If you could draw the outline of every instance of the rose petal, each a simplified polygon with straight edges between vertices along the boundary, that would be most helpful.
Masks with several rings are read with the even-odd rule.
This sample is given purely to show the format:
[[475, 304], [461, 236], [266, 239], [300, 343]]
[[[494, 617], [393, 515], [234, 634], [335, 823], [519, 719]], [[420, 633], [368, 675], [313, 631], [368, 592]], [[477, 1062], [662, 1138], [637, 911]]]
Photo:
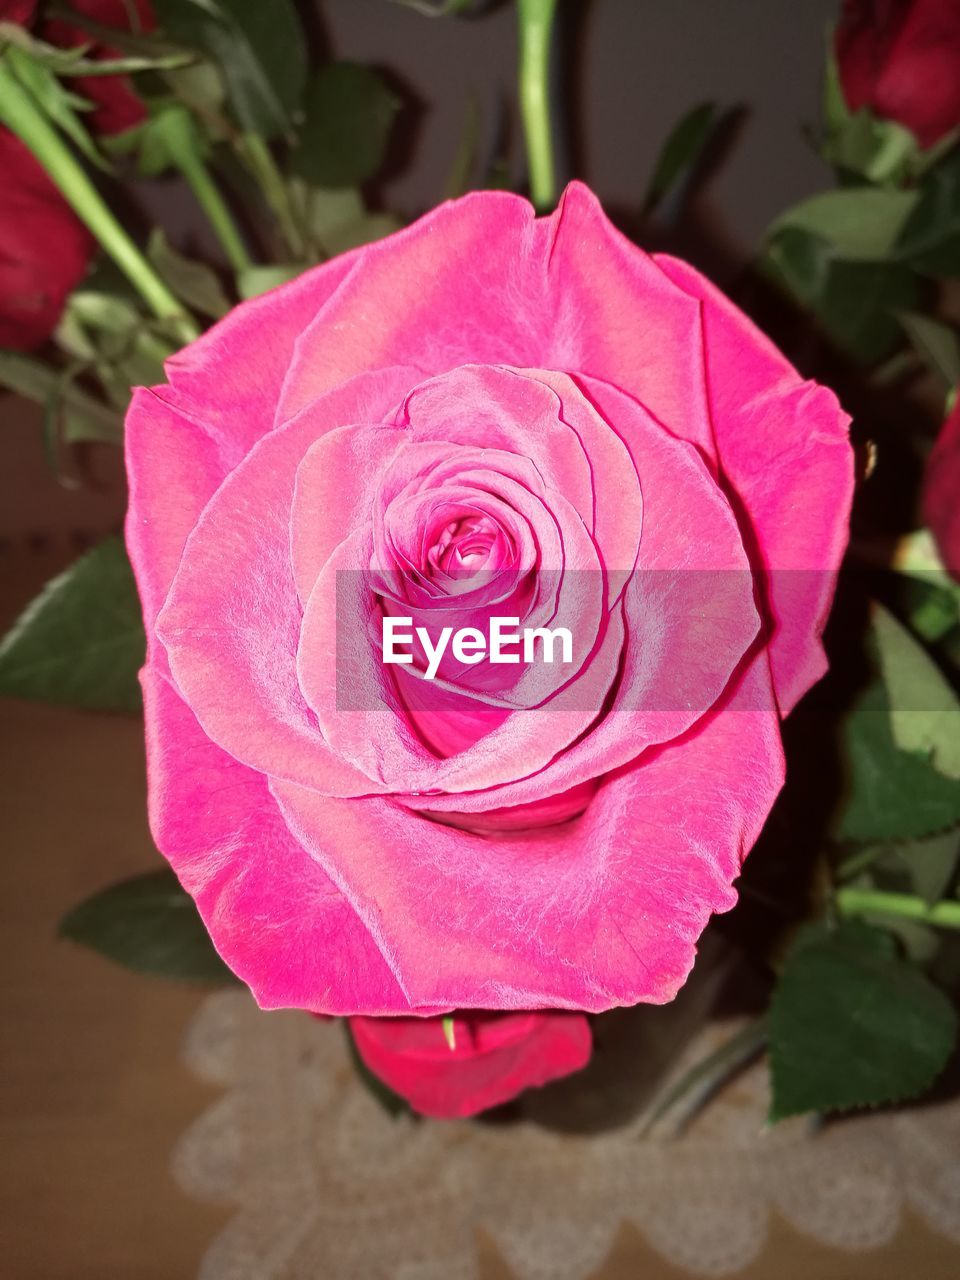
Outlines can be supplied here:
[[820, 641], [834, 593], [837, 571], [846, 546], [853, 489], [853, 457], [848, 437], [849, 419], [829, 389], [803, 380], [765, 336], [711, 284], [685, 263], [659, 255], [656, 261], [670, 279], [702, 302], [709, 399], [722, 475], [750, 532], [749, 547], [754, 566], [768, 570], [766, 598], [774, 628], [770, 643], [770, 656], [779, 705], [785, 716], [828, 666]]
[[640, 1002], [662, 1003], [673, 998], [693, 964], [696, 941], [711, 913], [728, 909], [736, 899], [731, 887], [782, 783], [783, 765], [777, 715], [764, 659], [749, 666], [734, 697], [683, 739], [606, 781], [581, 819], [525, 837], [472, 837], [413, 815], [389, 799], [330, 800], [290, 783], [274, 782], [272, 788], [291, 830], [338, 882], [382, 949], [392, 956], [412, 999], [460, 1008], [569, 1008], [593, 1011]]
[[148, 733], [149, 807], [153, 835], [185, 887], [194, 898], [219, 953], [234, 972], [247, 983], [262, 1008], [300, 1007], [320, 1013], [410, 1013], [413, 1007], [377, 946], [333, 882], [296, 842], [285, 825], [263, 777], [234, 760], [211, 742], [168, 682], [149, 666], [142, 674]]

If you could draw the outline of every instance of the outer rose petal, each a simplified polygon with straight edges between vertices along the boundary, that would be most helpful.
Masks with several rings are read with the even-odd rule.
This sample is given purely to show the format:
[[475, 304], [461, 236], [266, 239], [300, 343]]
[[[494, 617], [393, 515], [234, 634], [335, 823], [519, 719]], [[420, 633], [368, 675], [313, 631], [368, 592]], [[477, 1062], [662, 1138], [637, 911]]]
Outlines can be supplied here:
[[459, 1008], [568, 1008], [593, 1012], [638, 1002], [663, 1003], [673, 998], [693, 965], [696, 941], [711, 914], [734, 905], [732, 885], [784, 779], [782, 749], [766, 660], [762, 655], [745, 672], [736, 694], [690, 733], [604, 781], [584, 815], [560, 828], [490, 839], [426, 821], [387, 799], [334, 800], [290, 783], [271, 782], [286, 821], [298, 839], [337, 880], [415, 1002]]
[[417, 365], [426, 377], [469, 363], [592, 374], [626, 388], [661, 421], [707, 449], [711, 438], [703, 393], [703, 363], [698, 304], [665, 278], [649, 257], [612, 227], [592, 193], [580, 183], [571, 183], [552, 217], [537, 220], [528, 201], [509, 193], [485, 191], [440, 206], [403, 231], [368, 246], [352, 259], [355, 266], [300, 336], [283, 390], [279, 420], [289, 418], [322, 394], [362, 370], [387, 364]]
[[438, 1118], [465, 1118], [508, 1101], [527, 1088], [540, 1086], [586, 1067], [591, 1053], [591, 1034], [587, 1017], [572, 1013], [545, 1012], [456, 1018], [454, 1022], [455, 1048], [449, 1047], [439, 1020], [352, 1018], [349, 1024], [358, 1050], [366, 1066], [421, 1114]]
[[803, 380], [770, 341], [706, 279], [683, 262], [662, 255], [657, 261], [667, 275], [692, 296], [702, 300], [708, 395], [720, 469], [741, 520], [753, 563], [768, 570], [767, 601], [774, 629], [770, 642], [770, 658], [780, 711], [785, 716], [826, 670], [827, 663], [820, 640], [833, 597], [837, 571], [846, 546], [854, 482], [853, 456], [848, 437], [849, 419], [829, 389]]
[[924, 497], [924, 518], [935, 535], [944, 564], [956, 579], [960, 581], [960, 398], [942, 429], [927, 464]]
[[263, 778], [224, 753], [210, 741], [166, 680], [148, 666], [142, 675], [148, 731], [149, 805], [153, 835], [188, 892], [193, 896], [219, 953], [235, 973], [248, 984], [262, 1008], [298, 1007], [325, 1014], [368, 1012], [372, 1014], [411, 1013], [414, 1007], [351, 906], [315, 861], [308, 857], [285, 826]]

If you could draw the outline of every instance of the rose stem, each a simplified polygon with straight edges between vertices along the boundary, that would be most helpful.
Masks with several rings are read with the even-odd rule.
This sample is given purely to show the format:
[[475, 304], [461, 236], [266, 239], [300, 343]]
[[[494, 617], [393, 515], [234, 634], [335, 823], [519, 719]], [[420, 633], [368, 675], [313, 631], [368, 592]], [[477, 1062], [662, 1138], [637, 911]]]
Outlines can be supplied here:
[[549, 212], [555, 204], [556, 191], [549, 98], [549, 61], [552, 30], [557, 0], [518, 0], [520, 57], [519, 62], [519, 89], [528, 160], [530, 193], [532, 202], [539, 212]]
[[237, 149], [258, 181], [268, 204], [276, 216], [288, 247], [296, 260], [306, 257], [306, 244], [294, 214], [286, 185], [269, 148], [261, 136], [252, 132], [245, 132], [238, 141]]
[[58, 132], [47, 120], [29, 92], [11, 71], [6, 58], [0, 56], [0, 118], [30, 149], [76, 213], [135, 286], [156, 316], [175, 321], [178, 339], [188, 343], [199, 335], [196, 326], [113, 215], [84, 170]]
[[914, 895], [848, 887], [836, 891], [834, 899], [837, 908], [842, 914], [849, 915], [875, 914], [909, 919], [945, 928], [960, 929], [960, 902], [947, 900], [931, 905]]
[[153, 126], [161, 129], [169, 157], [186, 180], [219, 240], [234, 271], [240, 273], [250, 269], [253, 264], [228, 208], [204, 162], [199, 145], [193, 119], [186, 108], [175, 106], [163, 113]]

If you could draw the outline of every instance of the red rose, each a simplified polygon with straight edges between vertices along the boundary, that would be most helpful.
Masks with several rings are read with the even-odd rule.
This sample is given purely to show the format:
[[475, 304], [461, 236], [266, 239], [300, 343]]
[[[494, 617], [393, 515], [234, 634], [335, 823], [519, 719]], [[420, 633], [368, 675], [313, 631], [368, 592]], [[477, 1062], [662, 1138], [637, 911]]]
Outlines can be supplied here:
[[912, 131], [923, 148], [929, 147], [960, 124], [960, 0], [846, 0], [836, 36], [836, 53], [843, 92], [850, 111], [868, 107], [879, 117], [896, 121]]
[[439, 1018], [350, 1018], [350, 1027], [359, 1053], [366, 1066], [419, 1113], [438, 1118], [462, 1118], [505, 1103], [527, 1088], [541, 1086], [585, 1067], [591, 1055], [591, 1036], [588, 1020], [582, 1014], [562, 1012], [471, 1014], [454, 1018], [454, 1043], [451, 1049]]
[[32, 21], [35, 13], [37, 0], [0, 0], [0, 22], [14, 23], [26, 26]]
[[[133, 89], [127, 76], [106, 75], [74, 78], [71, 85], [77, 94], [94, 104], [94, 110], [86, 114], [85, 121], [92, 132], [108, 136], [126, 131], [142, 122], [146, 114], [143, 104]], [[150, 32], [155, 24], [149, 0], [135, 0], [137, 23], [131, 24], [131, 5], [125, 0], [71, 0], [71, 7], [76, 13], [105, 26], [124, 31]], [[62, 19], [54, 19], [44, 25], [42, 33], [45, 40], [60, 47], [69, 48], [92, 43], [91, 33]], [[101, 60], [118, 57], [118, 51], [110, 46], [95, 43], [85, 56]]]
[[7, 130], [0, 130], [0, 243], [0, 346], [25, 351], [42, 344], [57, 325], [66, 297], [84, 275], [93, 250], [92, 238], [70, 209], [47, 174], [23, 143]]
[[954, 577], [960, 581], [960, 396], [954, 409], [944, 425], [928, 462], [924, 496], [924, 516], [935, 537], [944, 563]]

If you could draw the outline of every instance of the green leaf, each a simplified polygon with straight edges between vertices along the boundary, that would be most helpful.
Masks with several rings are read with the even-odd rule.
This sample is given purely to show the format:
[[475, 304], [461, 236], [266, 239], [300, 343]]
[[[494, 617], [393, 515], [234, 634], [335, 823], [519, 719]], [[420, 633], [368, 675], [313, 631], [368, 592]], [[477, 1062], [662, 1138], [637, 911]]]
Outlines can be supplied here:
[[914, 310], [920, 297], [916, 274], [902, 263], [853, 261], [840, 258], [827, 239], [797, 226], [785, 226], [768, 240], [760, 267], [799, 302], [814, 313], [827, 336], [842, 349], [868, 365], [880, 359], [903, 340], [903, 331], [895, 313]]
[[[132, 74], [149, 70], [165, 70], [183, 67], [193, 60], [193, 55], [183, 51], [159, 52], [149, 56], [135, 54], [127, 57], [89, 58], [85, 56], [94, 42], [71, 48], [61, 48], [34, 37], [24, 28], [8, 22], [3, 33], [4, 41], [26, 52], [30, 58], [48, 68], [57, 76], [80, 76], [84, 78]], [[109, 42], [113, 43], [113, 33], [111, 28]]]
[[125, 880], [94, 895], [72, 910], [60, 923], [59, 935], [90, 948], [119, 964], [138, 972], [192, 982], [231, 983], [237, 980], [217, 954], [192, 899], [182, 888], [171, 870], [165, 869]]
[[824, 239], [832, 246], [836, 256], [850, 262], [876, 262], [885, 260], [890, 256], [918, 201], [917, 192], [856, 187], [824, 192], [809, 198], [780, 215], [771, 225], [769, 233], [771, 237], [788, 228], [797, 229]]
[[891, 706], [891, 724], [894, 742], [901, 750], [923, 754], [938, 772], [952, 779], [960, 779], [960, 701], [949, 683], [923, 647], [889, 611], [875, 603], [872, 621], [883, 676]]
[[922, 756], [899, 750], [893, 738], [890, 701], [883, 683], [878, 678], [862, 694], [843, 724], [841, 745], [846, 765], [846, 787], [835, 820], [835, 838], [859, 843], [910, 840], [944, 831], [960, 822], [960, 784], [942, 775]]
[[157, 227], [151, 234], [148, 246], [148, 256], [161, 277], [175, 295], [194, 310], [216, 319], [225, 315], [230, 308], [230, 304], [214, 271], [203, 263], [188, 258], [175, 251], [167, 240], [163, 228]]
[[657, 205], [692, 172], [715, 128], [717, 120], [717, 108], [715, 103], [706, 102], [700, 104], [684, 115], [665, 140], [655, 164], [643, 204], [644, 211], [649, 212]]
[[916, 351], [930, 370], [939, 376], [946, 388], [950, 389], [960, 384], [960, 337], [956, 329], [945, 323], [918, 312], [898, 312], [897, 317]]
[[886, 933], [857, 922], [845, 922], [833, 930], [815, 926], [801, 935], [785, 962], [771, 1005], [768, 1019], [772, 1084], [771, 1121], [810, 1111], [824, 1112], [882, 1105], [918, 1096], [931, 1086], [947, 1062], [957, 1035], [957, 1015], [949, 999], [914, 966], [898, 957], [893, 940]]
[[137, 673], [144, 660], [145, 641], [140, 608], [133, 576], [121, 540], [111, 536], [77, 561], [72, 567], [51, 581], [23, 613], [0, 643], [0, 694], [94, 709], [136, 711], [141, 707]]
[[306, 79], [306, 42], [292, 0], [172, 0], [153, 0], [161, 26], [175, 40], [209, 54], [223, 72], [232, 109], [242, 128], [270, 138], [290, 132]]
[[90, 110], [91, 103], [68, 91], [51, 70], [22, 50], [9, 47], [3, 55], [26, 93], [30, 94], [44, 114], [68, 137], [87, 160], [100, 169], [107, 170], [109, 166], [76, 113]]
[[347, 187], [362, 184], [375, 175], [383, 160], [395, 116], [400, 104], [379, 75], [369, 68], [351, 63], [332, 63], [320, 70], [309, 83], [304, 100], [304, 116], [299, 145], [292, 157], [294, 168], [305, 180], [322, 187]]
[[913, 841], [895, 846], [889, 856], [895, 859], [907, 876], [910, 889], [931, 906], [943, 898], [955, 877], [960, 856], [960, 832], [954, 829], [919, 841]]
[[916, 270], [934, 276], [960, 276], [960, 146], [930, 171], [923, 183], [917, 202], [899, 236], [896, 247], [897, 257], [909, 262]]
[[122, 439], [122, 420], [116, 412], [69, 380], [65, 380], [59, 371], [39, 360], [17, 353], [0, 351], [0, 385], [46, 407], [55, 402], [63, 438], [71, 442], [94, 441], [117, 443]]
[[302, 264], [255, 266], [237, 274], [237, 287], [240, 297], [245, 300], [262, 294], [295, 278], [305, 270]]
[[329, 231], [323, 242], [323, 246], [328, 256], [334, 256], [383, 238], [394, 233], [401, 228], [402, 223], [392, 215], [385, 213], [366, 214], [357, 221]]

